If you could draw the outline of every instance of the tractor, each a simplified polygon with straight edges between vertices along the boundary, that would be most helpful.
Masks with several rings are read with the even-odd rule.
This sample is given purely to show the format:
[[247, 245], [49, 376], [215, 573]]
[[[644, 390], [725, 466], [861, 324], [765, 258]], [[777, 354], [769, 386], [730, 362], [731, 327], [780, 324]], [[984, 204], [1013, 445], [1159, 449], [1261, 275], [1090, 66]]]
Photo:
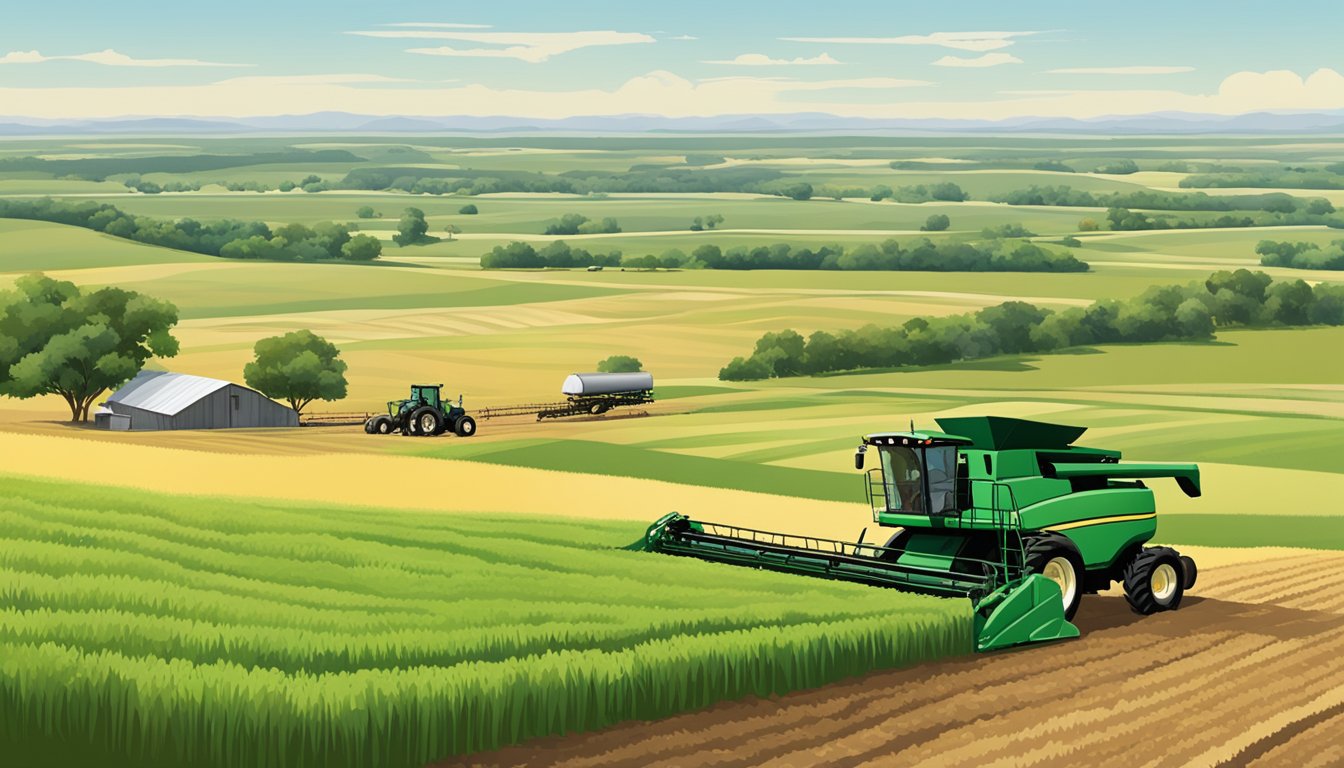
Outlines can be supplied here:
[[389, 434], [398, 432], [404, 436], [436, 436], [450, 430], [459, 437], [470, 437], [476, 434], [476, 424], [474, 419], [465, 412], [460, 395], [456, 405], [444, 402], [441, 397], [442, 385], [411, 385], [409, 399], [388, 402], [388, 413], [375, 416], [365, 421], [365, 432], [371, 434]]
[[1202, 493], [1196, 464], [1120, 462], [1121, 452], [1073, 445], [1087, 428], [992, 416], [937, 419], [940, 429], [881, 432], [864, 436], [855, 454], [855, 469], [864, 469], [868, 454], [877, 454], [876, 466], [867, 470], [866, 491], [875, 524], [892, 530], [882, 544], [864, 543], [867, 529], [852, 543], [760, 531], [700, 521], [673, 512], [658, 520], [632, 548], [951, 597], [969, 597], [974, 607], [975, 648], [984, 651], [1080, 635], [1071, 622], [1084, 594], [1094, 594], [1120, 581], [1130, 607], [1141, 615], [1177, 609], [1198, 576], [1195, 561], [1167, 546], [1145, 546], [1156, 533], [1155, 500], [1144, 480], [1171, 477], [1190, 498]]

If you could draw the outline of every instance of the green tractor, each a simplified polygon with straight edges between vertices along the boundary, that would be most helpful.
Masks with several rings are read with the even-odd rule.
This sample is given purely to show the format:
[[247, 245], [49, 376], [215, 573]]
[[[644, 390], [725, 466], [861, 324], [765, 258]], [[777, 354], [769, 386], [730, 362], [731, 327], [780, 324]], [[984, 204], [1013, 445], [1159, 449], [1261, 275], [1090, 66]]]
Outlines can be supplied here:
[[365, 432], [371, 434], [384, 434], [399, 433], [405, 436], [437, 436], [449, 430], [460, 437], [470, 437], [476, 435], [476, 421], [463, 409], [461, 395], [456, 405], [444, 402], [441, 397], [442, 385], [411, 385], [409, 399], [388, 402], [388, 414], [380, 414], [365, 421]]
[[1198, 576], [1194, 560], [1167, 546], [1145, 546], [1156, 532], [1155, 501], [1144, 480], [1171, 477], [1189, 497], [1200, 496], [1199, 470], [1195, 464], [1120, 463], [1120, 452], [1072, 445], [1087, 429], [1004, 417], [938, 418], [942, 431], [916, 430], [867, 434], [855, 454], [855, 468], [864, 469], [867, 453], [877, 453], [877, 465], [867, 471], [867, 493], [876, 525], [894, 529], [882, 545], [863, 543], [867, 530], [853, 543], [761, 531], [700, 521], [673, 512], [654, 523], [634, 548], [951, 597], [969, 597], [974, 605], [975, 647], [983, 651], [1034, 642], [1078, 637], [1079, 631], [1070, 623], [1083, 597], [1121, 583], [1131, 608], [1142, 615], [1177, 609]]

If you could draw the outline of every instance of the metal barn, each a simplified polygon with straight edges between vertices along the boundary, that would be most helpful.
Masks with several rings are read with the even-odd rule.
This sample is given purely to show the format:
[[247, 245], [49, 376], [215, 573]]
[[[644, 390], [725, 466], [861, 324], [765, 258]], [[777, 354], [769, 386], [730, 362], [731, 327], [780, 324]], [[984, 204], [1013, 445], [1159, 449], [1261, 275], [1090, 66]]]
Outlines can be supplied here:
[[143, 371], [110, 397], [104, 405], [105, 413], [99, 413], [95, 423], [109, 429], [127, 429], [135, 431], [275, 427], [298, 427], [298, 415], [293, 409], [275, 402], [252, 389], [222, 380], [162, 371]]

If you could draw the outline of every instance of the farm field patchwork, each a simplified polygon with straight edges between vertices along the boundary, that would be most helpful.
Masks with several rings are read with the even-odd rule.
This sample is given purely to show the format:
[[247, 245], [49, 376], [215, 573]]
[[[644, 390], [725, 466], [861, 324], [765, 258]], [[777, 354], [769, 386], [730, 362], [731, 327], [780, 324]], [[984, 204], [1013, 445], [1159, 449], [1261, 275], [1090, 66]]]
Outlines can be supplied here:
[[[1199, 167], [1344, 162], [1344, 142], [1333, 138], [664, 136], [537, 136], [5, 139], [0, 156], [61, 160], [239, 155], [236, 167], [142, 174], [155, 184], [202, 184], [200, 191], [138, 194], [116, 173], [100, 181], [0, 167], [0, 201], [44, 196], [112, 205], [139, 217], [343, 224], [380, 235], [384, 250], [375, 264], [247, 262], [152, 246], [61, 224], [0, 218], [0, 291], [33, 270], [88, 287], [121, 286], [176, 304], [181, 354], [147, 366], [238, 381], [258, 339], [307, 328], [335, 343], [348, 366], [348, 396], [307, 410], [377, 413], [414, 383], [440, 384], [469, 409], [558, 399], [562, 379], [611, 355], [635, 355], [657, 380], [648, 412], [540, 423], [524, 418], [482, 420], [473, 439], [372, 437], [354, 427], [115, 434], [64, 425], [60, 398], [0, 399], [1, 573], [9, 599], [0, 616], [0, 696], [33, 718], [0, 725], [0, 746], [36, 765], [281, 765], [417, 765], [550, 734], [615, 726], [586, 738], [562, 737], [576, 760], [702, 762], [733, 734], [746, 734], [731, 760], [809, 762], [818, 743], [847, 758], [882, 760], [881, 740], [895, 738], [911, 757], [942, 749], [950, 765], [983, 761], [978, 720], [939, 733], [883, 731], [897, 705], [933, 722], [969, 712], [1031, 734], [1049, 726], [955, 692], [992, 686], [1013, 702], [1039, 697], [1041, 663], [1152, 689], [1221, 665], [1292, 678], [1315, 637], [1326, 660], [1339, 605], [1292, 580], [1330, 586], [1344, 542], [1344, 466], [1344, 327], [1219, 328], [1214, 341], [1095, 345], [929, 366], [738, 382], [718, 381], [718, 371], [768, 331], [831, 332], [960, 314], [1019, 299], [1057, 311], [1206, 279], [1215, 269], [1258, 268], [1260, 239], [1326, 244], [1344, 236], [1326, 225], [1111, 231], [1103, 208], [1001, 205], [986, 198], [1037, 184], [1099, 192], [1170, 191]], [[872, 522], [851, 454], [862, 434], [987, 413], [1090, 427], [1079, 443], [1123, 450], [1126, 460], [1199, 462], [1205, 495], [1189, 500], [1168, 480], [1151, 480], [1159, 511], [1158, 540], [1195, 552], [1206, 572], [1181, 613], [1137, 620], [1113, 590], [1082, 608], [1083, 642], [974, 661], [940, 661], [783, 698], [729, 703], [658, 725], [618, 723], [699, 709], [719, 700], [780, 693], [963, 651], [964, 604], [739, 569], [620, 551], [664, 512], [850, 541]], [[662, 270], [482, 270], [479, 256], [516, 239], [640, 255], [702, 246], [812, 246], [979, 240], [982, 228], [1021, 224], [1031, 241], [1089, 262], [1086, 273]], [[219, 183], [271, 185], [389, 167], [492, 176], [703, 172], [705, 166], [779, 173], [823, 191], [955, 182], [971, 199], [912, 203], [735, 192], [421, 194], [378, 190], [229, 192]], [[127, 739], [89, 703], [114, 700], [155, 713], [143, 739]], [[568, 213], [620, 220], [621, 233], [545, 236], [546, 225]], [[436, 242], [399, 248], [390, 239], [406, 206], [422, 208]], [[296, 149], [350, 151], [358, 160], [249, 164], [241, 158]], [[1344, 284], [1344, 271], [1273, 268], [1273, 280]], [[1106, 698], [1058, 678], [1047, 695], [1104, 709]], [[1282, 693], [1287, 708], [1312, 714], [1339, 706], [1308, 690]], [[763, 753], [760, 732], [831, 721]], [[1088, 172], [1104, 162], [1133, 158], [1142, 170], [1124, 175]], [[527, 746], [480, 756], [484, 764], [527, 762]], [[1172, 649], [1171, 661], [1151, 666], [1133, 644]], [[200, 727], [204, 712], [225, 713], [237, 731]], [[1285, 759], [1319, 739], [1309, 731], [1283, 746]], [[918, 232], [932, 213], [951, 218], [947, 232]], [[694, 217], [724, 215], [716, 230], [690, 232]], [[1182, 754], [1194, 761], [1214, 748], [1196, 738]], [[1054, 160], [1079, 172], [1028, 170]], [[1180, 158], [1191, 171], [1161, 170]]]

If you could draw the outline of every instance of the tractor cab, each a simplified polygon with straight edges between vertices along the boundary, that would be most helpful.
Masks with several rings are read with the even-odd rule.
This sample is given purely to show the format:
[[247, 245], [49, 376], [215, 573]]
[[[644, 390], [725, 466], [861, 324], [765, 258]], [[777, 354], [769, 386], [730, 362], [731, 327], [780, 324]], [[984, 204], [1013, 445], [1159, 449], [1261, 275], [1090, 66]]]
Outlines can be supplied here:
[[872, 434], [865, 436], [855, 455], [855, 468], [863, 470], [870, 447], [877, 453], [877, 465], [868, 470], [870, 500], [875, 514], [897, 514], [927, 516], [955, 515], [970, 503], [965, 458], [959, 454], [958, 447], [973, 444], [970, 438], [934, 431], [911, 431]]

